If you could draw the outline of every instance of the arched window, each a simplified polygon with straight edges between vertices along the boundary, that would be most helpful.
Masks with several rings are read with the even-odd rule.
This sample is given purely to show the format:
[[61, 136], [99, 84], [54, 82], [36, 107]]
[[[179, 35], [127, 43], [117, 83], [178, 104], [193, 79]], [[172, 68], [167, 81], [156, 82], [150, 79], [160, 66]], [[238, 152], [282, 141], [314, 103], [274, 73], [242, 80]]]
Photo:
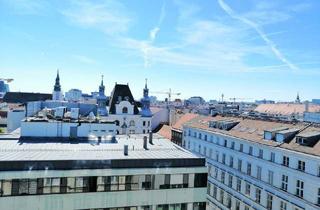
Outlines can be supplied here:
[[115, 122], [116, 126], [119, 126], [120, 123], [117, 119]]
[[135, 124], [134, 120], [131, 120], [129, 124], [131, 126], [135, 126]]
[[128, 113], [128, 108], [127, 107], [123, 107], [122, 112], [124, 114]]

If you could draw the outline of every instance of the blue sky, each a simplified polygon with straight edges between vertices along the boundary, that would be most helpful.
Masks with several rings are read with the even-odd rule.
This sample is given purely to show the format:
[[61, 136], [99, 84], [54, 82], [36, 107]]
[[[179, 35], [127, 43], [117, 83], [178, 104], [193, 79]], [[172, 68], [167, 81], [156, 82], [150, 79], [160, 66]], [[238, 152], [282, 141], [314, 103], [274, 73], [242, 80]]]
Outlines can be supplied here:
[[60, 69], [62, 87], [64, 91], [74, 88], [79, 88], [86, 92], [98, 90], [100, 75], [104, 75], [107, 93], [111, 92], [115, 82], [129, 84], [135, 97], [141, 97], [145, 78], [148, 78], [150, 91], [163, 91], [170, 88], [182, 94], [183, 99], [197, 94], [207, 99], [218, 99], [223, 92], [226, 98], [237, 97], [251, 99], [273, 99], [281, 101], [294, 100], [298, 91], [303, 101], [320, 97], [320, 1], [316, 0], [240, 0], [200, 0], [196, 1], [180, 0], [133, 0], [119, 1], [107, 0], [93, 1], [71, 0], [62, 1], [58, 0], [49, 1], [37, 0], [0, 0], [0, 77], [11, 77], [15, 79], [11, 84], [11, 89], [17, 91], [52, 92], [57, 67]]

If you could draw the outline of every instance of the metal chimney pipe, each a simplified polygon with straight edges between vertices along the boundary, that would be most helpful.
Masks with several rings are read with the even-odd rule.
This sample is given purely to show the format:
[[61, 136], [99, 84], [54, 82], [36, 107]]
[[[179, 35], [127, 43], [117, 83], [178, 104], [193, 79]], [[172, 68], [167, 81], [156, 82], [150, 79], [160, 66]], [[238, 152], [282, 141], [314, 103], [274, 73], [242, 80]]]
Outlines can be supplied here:
[[146, 151], [148, 149], [147, 146], [147, 144], [148, 140], [146, 139], [148, 139], [147, 136], [144, 136], [143, 139], [143, 147]]
[[128, 145], [124, 145], [124, 155], [127, 156], [128, 156]]
[[153, 135], [152, 131], [150, 132], [149, 133], [149, 143], [152, 144], [153, 144]]

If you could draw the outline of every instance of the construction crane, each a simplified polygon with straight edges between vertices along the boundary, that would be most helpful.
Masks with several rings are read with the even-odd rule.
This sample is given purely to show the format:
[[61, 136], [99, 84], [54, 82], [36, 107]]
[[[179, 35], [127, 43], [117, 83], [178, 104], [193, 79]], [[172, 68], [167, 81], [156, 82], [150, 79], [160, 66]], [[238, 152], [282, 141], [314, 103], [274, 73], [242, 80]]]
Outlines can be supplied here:
[[170, 87], [168, 91], [155, 91], [150, 93], [159, 94], [164, 94], [168, 95], [168, 102], [172, 101], [171, 100], [171, 96], [176, 95], [178, 96], [182, 94], [181, 93], [177, 93], [173, 92], [172, 91]]
[[238, 98], [234, 97], [232, 98], [228, 98], [234, 102], [232, 103], [235, 103], [237, 99], [238, 100], [247, 100], [252, 98]]

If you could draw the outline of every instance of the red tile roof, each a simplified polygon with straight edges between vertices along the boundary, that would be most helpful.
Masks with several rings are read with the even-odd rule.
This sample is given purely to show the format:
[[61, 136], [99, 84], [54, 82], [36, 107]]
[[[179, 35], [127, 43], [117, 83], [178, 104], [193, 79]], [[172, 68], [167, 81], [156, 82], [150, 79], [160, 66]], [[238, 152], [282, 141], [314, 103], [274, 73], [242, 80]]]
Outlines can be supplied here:
[[162, 136], [170, 140], [171, 140], [171, 126], [165, 125], [163, 125], [159, 131], [157, 133]]
[[182, 115], [172, 127], [172, 128], [177, 130], [181, 130], [184, 128], [181, 126], [187, 122], [199, 116], [198, 114], [189, 113], [185, 113], [187, 114]]
[[[274, 114], [287, 115], [298, 114], [302, 115], [305, 110], [305, 104], [295, 104], [286, 103], [282, 104], [261, 104], [254, 110], [261, 113]], [[309, 104], [309, 112], [320, 112], [320, 105], [313, 104]]]

